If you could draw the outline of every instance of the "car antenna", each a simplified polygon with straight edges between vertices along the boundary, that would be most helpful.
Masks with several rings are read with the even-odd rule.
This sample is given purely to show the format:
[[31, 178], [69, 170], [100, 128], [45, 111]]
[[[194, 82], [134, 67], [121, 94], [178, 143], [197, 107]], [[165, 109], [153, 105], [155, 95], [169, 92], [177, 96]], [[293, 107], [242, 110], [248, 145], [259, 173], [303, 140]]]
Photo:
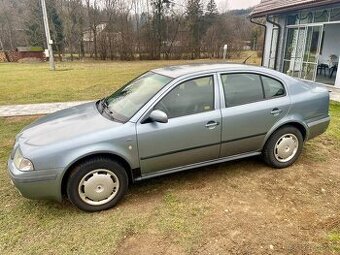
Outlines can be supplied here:
[[246, 64], [247, 61], [251, 58], [253, 54], [252, 54], [246, 58], [246, 59], [241, 63]]

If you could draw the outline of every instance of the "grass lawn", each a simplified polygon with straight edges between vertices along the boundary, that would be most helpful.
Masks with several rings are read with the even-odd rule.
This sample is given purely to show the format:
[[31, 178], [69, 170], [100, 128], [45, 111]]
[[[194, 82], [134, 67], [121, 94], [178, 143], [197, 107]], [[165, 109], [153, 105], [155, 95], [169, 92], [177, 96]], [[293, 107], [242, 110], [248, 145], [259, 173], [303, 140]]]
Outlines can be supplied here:
[[340, 189], [340, 104], [333, 103], [331, 107], [332, 123], [327, 133], [307, 143], [303, 155], [295, 165], [285, 170], [276, 171], [266, 166], [257, 158], [242, 160], [194, 170], [145, 181], [131, 187], [125, 199], [115, 208], [104, 212], [91, 214], [81, 212], [65, 201], [61, 204], [47, 201], [32, 201], [22, 198], [10, 184], [6, 169], [6, 162], [16, 133], [37, 117], [17, 118], [0, 118], [0, 198], [2, 202], [0, 208], [0, 254], [165, 254], [339, 254], [340, 250]]
[[[217, 60], [197, 60], [193, 61], [187, 60], [177, 60], [173, 61], [155, 61], [105, 62], [101, 61], [93, 62], [67, 62], [57, 63], [57, 72], [50, 72], [48, 63], [25, 64], [17, 63], [0, 63], [0, 105], [17, 104], [54, 102], [75, 101], [98, 99], [110, 94], [127, 82], [137, 76], [151, 69], [171, 65], [193, 63], [217, 62]], [[248, 55], [254, 55], [247, 63], [252, 64], [259, 64], [259, 58], [257, 58], [256, 52], [244, 52], [239, 59], [228, 60], [241, 63]]]

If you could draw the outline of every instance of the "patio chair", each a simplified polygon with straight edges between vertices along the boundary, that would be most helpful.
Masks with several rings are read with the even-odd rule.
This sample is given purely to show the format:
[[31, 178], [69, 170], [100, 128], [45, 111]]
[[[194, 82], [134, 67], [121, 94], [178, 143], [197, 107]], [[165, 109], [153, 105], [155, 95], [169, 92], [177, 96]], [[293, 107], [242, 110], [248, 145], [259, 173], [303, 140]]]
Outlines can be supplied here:
[[332, 78], [332, 77], [335, 71], [336, 72], [337, 72], [338, 66], [338, 64], [336, 64], [332, 66], [329, 70], [330, 74], [330, 78]]
[[337, 73], [338, 65], [338, 56], [337, 56], [333, 54], [330, 57], [330, 62], [329, 60], [330, 64], [329, 73], [330, 76], [328, 77], [332, 78], [333, 75], [336, 71]]
[[320, 73], [321, 76], [323, 72], [325, 76], [326, 75], [326, 71], [330, 69], [329, 68], [328, 64], [322, 63], [320, 64], [318, 64], [317, 69], [317, 75]]

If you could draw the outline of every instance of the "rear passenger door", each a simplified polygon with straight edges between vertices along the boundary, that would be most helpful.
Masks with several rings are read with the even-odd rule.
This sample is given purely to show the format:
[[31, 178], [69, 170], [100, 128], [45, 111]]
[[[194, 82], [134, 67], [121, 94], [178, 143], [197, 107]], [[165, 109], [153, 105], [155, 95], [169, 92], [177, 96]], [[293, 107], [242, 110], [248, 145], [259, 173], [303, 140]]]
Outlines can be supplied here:
[[273, 125], [286, 115], [289, 109], [290, 101], [285, 88], [284, 84], [280, 81], [271, 77], [260, 74], [252, 73], [233, 73], [223, 74], [220, 74], [220, 82], [222, 86], [222, 136], [221, 157], [223, 157], [261, 150], [262, 143], [267, 133]]

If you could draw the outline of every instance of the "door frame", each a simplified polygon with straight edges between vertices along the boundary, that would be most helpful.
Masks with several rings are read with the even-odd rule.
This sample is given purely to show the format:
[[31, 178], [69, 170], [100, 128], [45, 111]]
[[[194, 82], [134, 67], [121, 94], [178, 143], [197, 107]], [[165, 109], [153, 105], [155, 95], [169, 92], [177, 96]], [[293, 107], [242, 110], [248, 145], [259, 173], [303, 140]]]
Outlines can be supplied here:
[[154, 96], [152, 103], [147, 105], [140, 110], [136, 115], [139, 118], [136, 120], [136, 124], [142, 124], [143, 120], [147, 117], [148, 114], [150, 114], [156, 104], [160, 101], [171, 91], [176, 87], [181, 84], [187, 81], [188, 81], [209, 76], [213, 76], [214, 86], [214, 104], [215, 110], [221, 109], [221, 96], [219, 87], [219, 83], [218, 76], [216, 71], [208, 71], [210, 72], [206, 72], [198, 74], [192, 74], [188, 75], [178, 78], [171, 82], [171, 84], [167, 85], [166, 88], [159, 93]]

